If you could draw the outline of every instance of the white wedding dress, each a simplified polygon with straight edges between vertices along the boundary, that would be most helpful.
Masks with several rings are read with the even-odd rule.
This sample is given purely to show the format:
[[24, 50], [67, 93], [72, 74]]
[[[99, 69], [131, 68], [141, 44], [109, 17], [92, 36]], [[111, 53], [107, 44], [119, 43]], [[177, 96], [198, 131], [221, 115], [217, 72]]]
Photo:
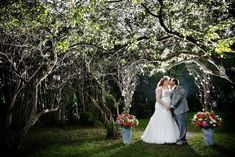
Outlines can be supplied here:
[[[163, 144], [168, 143], [166, 144], [172, 143], [176, 143], [179, 137], [180, 132], [176, 122], [172, 115], [171, 111], [166, 109], [166, 107], [160, 104], [156, 101], [155, 106], [155, 111], [150, 120], [141, 138], [144, 142], [148, 143]], [[171, 98], [171, 94], [172, 90], [170, 89], [163, 89], [162, 87], [162, 90], [161, 100], [167, 104], [170, 104]], [[161, 88], [161, 87], [157, 87], [160, 88]]]

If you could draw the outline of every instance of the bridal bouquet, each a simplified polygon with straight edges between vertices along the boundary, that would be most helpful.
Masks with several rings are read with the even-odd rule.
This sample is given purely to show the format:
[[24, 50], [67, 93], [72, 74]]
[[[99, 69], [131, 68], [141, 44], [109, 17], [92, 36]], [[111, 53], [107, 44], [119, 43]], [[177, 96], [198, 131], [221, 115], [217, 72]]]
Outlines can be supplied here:
[[124, 114], [124, 113], [120, 115], [117, 117], [117, 124], [121, 126], [121, 127], [128, 128], [135, 126], [136, 126], [140, 123], [139, 122], [136, 118], [137, 117], [131, 114]]
[[197, 112], [194, 116], [192, 120], [193, 125], [203, 128], [212, 128], [221, 127], [222, 123], [222, 119], [217, 115], [213, 112]]

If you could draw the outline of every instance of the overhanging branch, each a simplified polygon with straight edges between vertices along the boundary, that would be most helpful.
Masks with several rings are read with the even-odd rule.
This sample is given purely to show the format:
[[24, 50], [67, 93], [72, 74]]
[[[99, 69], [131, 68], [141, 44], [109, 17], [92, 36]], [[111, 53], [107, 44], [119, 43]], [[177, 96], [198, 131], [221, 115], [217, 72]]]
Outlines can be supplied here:
[[142, 3], [140, 4], [143, 6], [147, 13], [148, 13], [152, 16], [156, 18], [158, 18], [160, 26], [161, 26], [166, 33], [177, 38], [179, 38], [187, 41], [199, 48], [202, 52], [207, 53], [207, 48], [203, 45], [199, 44], [199, 41], [194, 38], [191, 36], [185, 36], [180, 33], [175, 31], [170, 31], [172, 30], [168, 29], [164, 22], [163, 15], [163, 6], [164, 8], [163, 2], [162, 0], [158, 0], [160, 5], [160, 7], [159, 14], [157, 15], [150, 11], [149, 8]]

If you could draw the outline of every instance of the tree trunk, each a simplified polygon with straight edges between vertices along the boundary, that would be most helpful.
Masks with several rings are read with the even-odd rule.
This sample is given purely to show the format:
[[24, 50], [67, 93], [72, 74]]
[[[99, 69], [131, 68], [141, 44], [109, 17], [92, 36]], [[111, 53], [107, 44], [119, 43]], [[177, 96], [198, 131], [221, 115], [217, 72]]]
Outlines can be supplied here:
[[[29, 129], [32, 125], [31, 123], [30, 123], [34, 113], [35, 113], [35, 108], [37, 100], [37, 91], [36, 82], [35, 80], [29, 83], [31, 84], [27, 90], [30, 90], [30, 95], [25, 97], [25, 102], [23, 103], [31, 102], [27, 105], [23, 107], [26, 107], [25, 111], [26, 110], [30, 112], [31, 113], [25, 113], [29, 115], [27, 118], [29, 119], [23, 128], [21, 128], [21, 124], [17, 124], [22, 122], [22, 118], [24, 119], [27, 116], [22, 117], [18, 115], [17, 117], [17, 113], [16, 109], [11, 109], [11, 113], [7, 112], [5, 124], [5, 126], [0, 129], [1, 134], [0, 141], [1, 149], [4, 150], [4, 155], [6, 151], [7, 152], [6, 156], [17, 156], [17, 155], [22, 149], [21, 145]], [[13, 99], [10, 104], [13, 106], [19, 107], [20, 103], [20, 101], [16, 101], [17, 93], [16, 95], [17, 92], [13, 93], [15, 94]]]
[[109, 138], [114, 139], [118, 139], [120, 136], [120, 132], [118, 130], [117, 124], [116, 126], [115, 123], [114, 119], [110, 121], [107, 125], [108, 125], [107, 130], [107, 138], [111, 139]]
[[34, 124], [34, 116], [36, 113], [37, 104], [38, 96], [38, 87], [36, 81], [37, 80], [32, 80], [32, 82], [30, 84], [31, 97], [30, 100], [31, 100], [29, 106], [29, 116], [27, 121], [21, 132], [21, 137], [21, 141], [23, 141], [27, 134], [29, 130]]
[[93, 103], [99, 110], [101, 114], [102, 118], [102, 120], [105, 126], [106, 126], [107, 132], [107, 138], [117, 139], [120, 135], [119, 134], [117, 126], [115, 125], [115, 121], [112, 116], [112, 112], [107, 108], [108, 107], [104, 105], [100, 106], [93, 97], [88, 94], [86, 95], [91, 99]]
[[13, 113], [12, 111], [16, 101], [17, 96], [19, 93], [18, 89], [19, 91], [20, 81], [17, 81], [17, 85], [13, 88], [15, 88], [11, 99], [10, 104], [8, 108], [8, 110], [6, 116], [6, 128], [10, 127], [12, 123], [12, 119]]

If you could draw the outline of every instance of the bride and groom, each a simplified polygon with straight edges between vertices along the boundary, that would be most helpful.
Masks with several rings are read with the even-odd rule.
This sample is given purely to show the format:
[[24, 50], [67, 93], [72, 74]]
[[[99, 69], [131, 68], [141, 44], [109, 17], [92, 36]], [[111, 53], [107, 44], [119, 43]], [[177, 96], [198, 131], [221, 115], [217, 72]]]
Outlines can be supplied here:
[[164, 76], [158, 83], [157, 87], [155, 91], [156, 93], [156, 97], [155, 110], [141, 138], [144, 142], [148, 143], [163, 144], [173, 144], [175, 143], [179, 145], [185, 144], [187, 143], [186, 139], [187, 125], [187, 113], [189, 109], [186, 98], [186, 93], [183, 87], [179, 86], [179, 82], [177, 79], [168, 77], [169, 76]]

